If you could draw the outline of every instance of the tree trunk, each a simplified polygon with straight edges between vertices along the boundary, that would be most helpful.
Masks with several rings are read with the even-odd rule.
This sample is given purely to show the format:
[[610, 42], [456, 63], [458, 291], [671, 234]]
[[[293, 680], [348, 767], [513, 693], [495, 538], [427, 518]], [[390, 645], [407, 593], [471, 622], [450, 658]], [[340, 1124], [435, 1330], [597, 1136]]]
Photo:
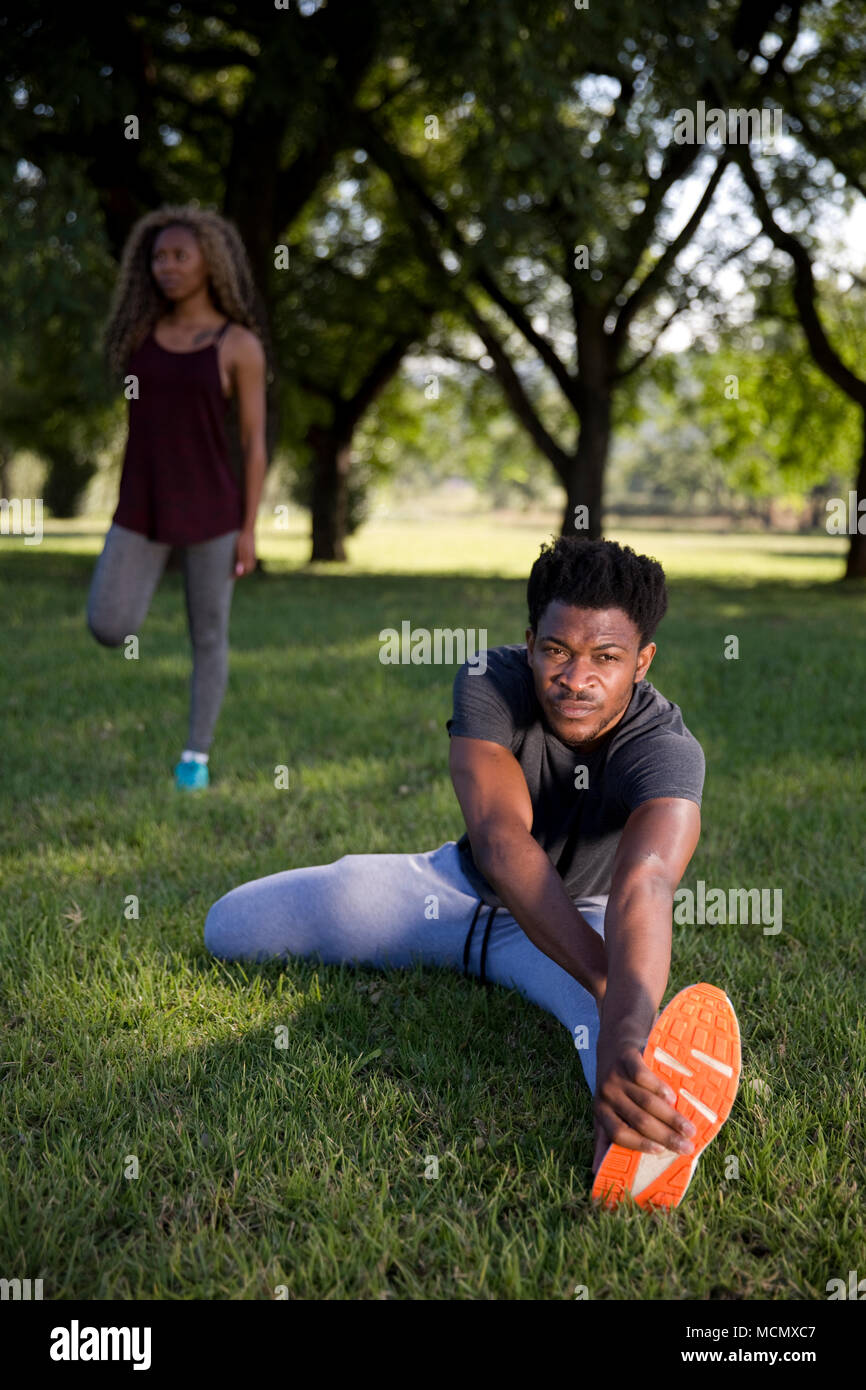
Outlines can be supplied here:
[[312, 560], [346, 560], [345, 539], [348, 532], [349, 508], [349, 480], [354, 432], [363, 416], [395, 374], [409, 347], [418, 336], [418, 329], [414, 326], [400, 334], [379, 354], [350, 399], [332, 399], [333, 417], [330, 428], [313, 423], [306, 432], [306, 441], [313, 451], [311, 500], [312, 520]]
[[347, 557], [345, 547], [348, 516], [348, 481], [351, 458], [351, 438], [314, 426], [308, 431], [307, 440], [314, 452], [311, 507], [312, 513], [312, 561], [345, 561]]
[[[563, 536], [576, 534], [589, 539], [599, 539], [602, 535], [603, 484], [611, 437], [611, 397], [608, 390], [588, 388], [582, 403], [579, 434], [576, 454], [569, 460], [570, 466], [566, 480], [567, 500], [561, 530]], [[576, 507], [586, 507], [586, 513], [576, 513]]]
[[[845, 575], [847, 579], [866, 579], [866, 534], [859, 530], [860, 525], [866, 526], [866, 514], [858, 511], [857, 518], [858, 530], [851, 534]], [[858, 505], [866, 496], [866, 411], [863, 415], [863, 445], [855, 487]]]
[[85, 489], [97, 467], [91, 458], [80, 459], [71, 451], [52, 447], [45, 450], [48, 465], [42, 489], [44, 505], [58, 518], [69, 518], [75, 516]]

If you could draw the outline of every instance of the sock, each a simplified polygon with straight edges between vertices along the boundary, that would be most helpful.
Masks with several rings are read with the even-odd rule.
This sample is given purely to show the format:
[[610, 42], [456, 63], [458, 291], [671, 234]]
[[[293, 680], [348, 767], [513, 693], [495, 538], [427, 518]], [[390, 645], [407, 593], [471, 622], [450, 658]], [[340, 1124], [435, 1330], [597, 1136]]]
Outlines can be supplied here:
[[208, 764], [209, 754], [188, 749], [184, 749], [181, 755], [181, 762], [187, 762], [194, 761], [201, 764]]

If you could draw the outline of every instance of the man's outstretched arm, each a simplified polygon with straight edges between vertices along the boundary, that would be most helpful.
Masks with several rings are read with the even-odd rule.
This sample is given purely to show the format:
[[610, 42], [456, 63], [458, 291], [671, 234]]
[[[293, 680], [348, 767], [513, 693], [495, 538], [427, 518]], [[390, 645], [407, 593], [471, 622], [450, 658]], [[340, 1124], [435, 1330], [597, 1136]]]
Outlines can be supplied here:
[[531, 835], [533, 812], [529, 791], [521, 767], [509, 749], [491, 741], [453, 735], [450, 742], [450, 772], [465, 821], [475, 864], [532, 942], [583, 985], [599, 1003], [604, 996], [607, 966], [604, 942], [576, 909], [548, 855]]
[[679, 1149], [693, 1129], [664, 1097], [673, 1095], [663, 1080], [642, 1063], [642, 1054], [667, 984], [670, 966], [673, 896], [698, 843], [701, 815], [696, 803], [680, 798], [658, 798], [647, 801], [632, 812], [623, 831], [616, 854], [605, 921], [608, 968], [607, 988], [600, 1008], [601, 1024], [597, 1052], [597, 1080], [594, 1107], [597, 1142], [594, 1167], [599, 1163], [602, 1149], [611, 1142], [647, 1152], [657, 1151], [657, 1146]]

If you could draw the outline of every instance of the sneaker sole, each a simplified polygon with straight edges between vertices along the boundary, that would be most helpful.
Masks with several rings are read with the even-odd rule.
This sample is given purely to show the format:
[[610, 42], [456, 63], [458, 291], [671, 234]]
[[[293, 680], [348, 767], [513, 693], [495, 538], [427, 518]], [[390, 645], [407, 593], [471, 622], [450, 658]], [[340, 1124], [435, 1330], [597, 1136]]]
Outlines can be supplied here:
[[643, 1056], [644, 1065], [664, 1079], [676, 1095], [675, 1107], [695, 1125], [694, 1153], [685, 1155], [666, 1149], [658, 1156], [615, 1144], [609, 1147], [596, 1174], [591, 1196], [608, 1208], [615, 1207], [628, 1193], [639, 1207], [674, 1207], [680, 1203], [689, 1185], [701, 1153], [717, 1134], [729, 1115], [739, 1086], [741, 1063], [740, 1031], [733, 1006], [723, 991], [705, 982], [681, 990], [670, 1002], [653, 1026]]

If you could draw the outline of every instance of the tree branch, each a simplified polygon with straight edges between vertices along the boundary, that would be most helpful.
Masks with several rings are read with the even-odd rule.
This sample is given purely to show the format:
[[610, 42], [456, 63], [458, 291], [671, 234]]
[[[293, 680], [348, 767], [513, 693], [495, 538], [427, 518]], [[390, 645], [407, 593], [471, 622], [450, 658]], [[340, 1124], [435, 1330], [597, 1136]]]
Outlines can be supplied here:
[[503, 388], [516, 416], [540, 451], [548, 458], [560, 478], [565, 482], [568, 476], [569, 459], [543, 425], [520, 379], [512, 365], [492, 326], [481, 316], [467, 297], [465, 303], [466, 314], [475, 331], [485, 344]]
[[483, 367], [479, 359], [470, 357], [457, 351], [455, 348], [450, 346], [437, 349], [438, 354], [443, 357], [476, 369], [486, 375], [490, 375], [490, 369]]
[[662, 335], [674, 320], [689, 307], [690, 301], [687, 300], [677, 304], [673, 310], [665, 319], [654, 335], [649, 348], [644, 351], [631, 363], [626, 367], [614, 373], [614, 381], [621, 382], [633, 374], [637, 370], [652, 356]]
[[[430, 239], [422, 213], [428, 217], [442, 233], [449, 249], [471, 262], [476, 260], [475, 249], [464, 240], [443, 209], [434, 201], [393, 140], [384, 136], [362, 112], [362, 134], [365, 146], [391, 180], [399, 196], [411, 223], [432, 249], [438, 262], [439, 252]], [[569, 401], [573, 403], [576, 381], [545, 338], [534, 329], [524, 307], [514, 302], [496, 282], [488, 268], [477, 262], [472, 273], [475, 281], [510, 319], [554, 376]]]
[[636, 272], [653, 231], [664, 198], [671, 187], [683, 178], [700, 153], [699, 146], [671, 145], [667, 150], [663, 166], [657, 179], [648, 179], [648, 190], [643, 209], [628, 228], [625, 237], [626, 260], [621, 264], [609, 296], [609, 305], [613, 304], [617, 296]]
[[803, 329], [813, 357], [821, 371], [862, 408], [866, 408], [866, 381], [860, 379], [844, 364], [829, 341], [818, 312], [816, 291], [809, 253], [793, 235], [783, 230], [777, 223], [763, 187], [752, 164], [747, 146], [738, 147], [735, 157], [754, 202], [755, 208], [764, 230], [776, 246], [790, 257], [794, 270], [793, 295]]
[[327, 401], [329, 404], [334, 405], [338, 398], [337, 393], [323, 386], [315, 381], [305, 373], [295, 372], [295, 378], [305, 391]]
[[620, 310], [611, 337], [615, 353], [618, 354], [624, 344], [629, 327], [639, 309], [661, 286], [667, 271], [683, 248], [689, 243], [713, 198], [717, 186], [730, 160], [729, 150], [727, 146], [718, 161], [699, 201], [691, 216]]
[[339, 431], [350, 435], [373, 401], [396, 372], [403, 358], [411, 345], [417, 338], [417, 332], [401, 334], [378, 355], [352, 396], [340, 402], [335, 413], [335, 424]]

